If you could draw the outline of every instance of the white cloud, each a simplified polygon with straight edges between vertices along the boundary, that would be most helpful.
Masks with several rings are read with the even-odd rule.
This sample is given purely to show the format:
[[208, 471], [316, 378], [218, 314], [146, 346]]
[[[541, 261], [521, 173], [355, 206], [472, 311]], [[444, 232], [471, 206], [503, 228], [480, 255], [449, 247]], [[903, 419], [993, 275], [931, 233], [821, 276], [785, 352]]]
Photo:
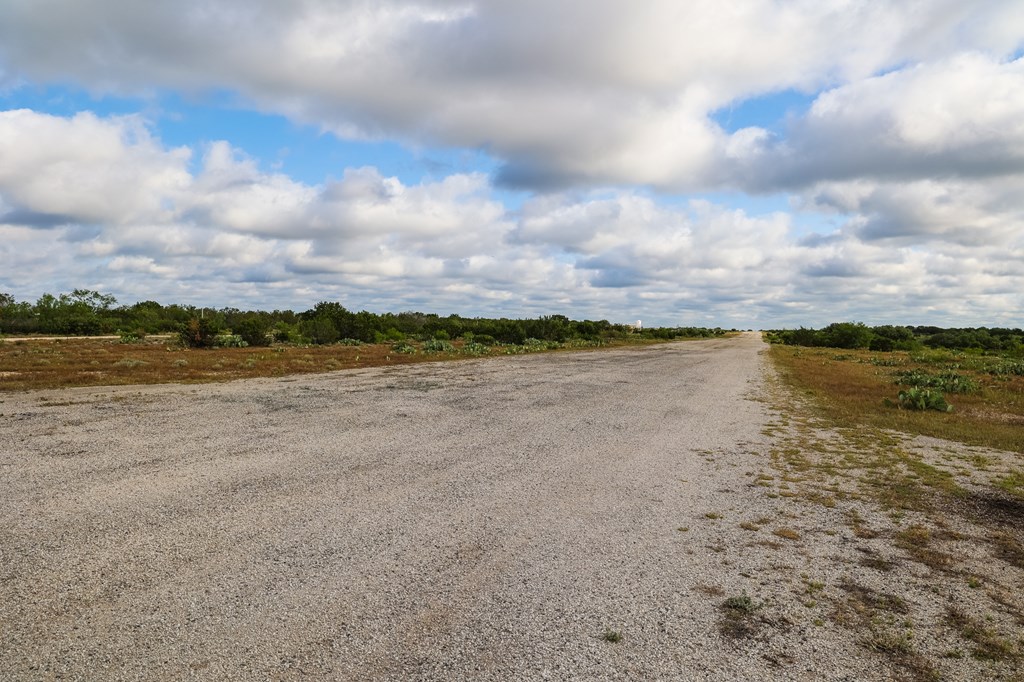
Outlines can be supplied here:
[[1024, 57], [1007, 63], [975, 52], [922, 64], [837, 87], [818, 96], [806, 116], [792, 122], [786, 135], [771, 141], [751, 133], [740, 132], [755, 140], [731, 155], [734, 162], [730, 170], [747, 188], [799, 187], [825, 180], [850, 180], [866, 178], [908, 181], [933, 178], [986, 178], [1020, 174], [1024, 164]]
[[[381, 310], [427, 305], [440, 312], [523, 314], [566, 312], [577, 316], [643, 318], [667, 322], [822, 323], [821, 314], [890, 322], [924, 314], [944, 321], [990, 323], [1020, 315], [1024, 257], [1024, 59], [1010, 57], [1024, 45], [1024, 15], [1013, 0], [978, 3], [932, 0], [911, 3], [815, 2], [613, 2], [609, 0], [403, 0], [353, 2], [40, 0], [32, 3], [0, 3], [0, 83], [75, 83], [95, 93], [228, 92], [255, 107], [349, 137], [391, 139], [414, 146], [443, 145], [483, 150], [502, 165], [495, 177], [467, 172], [410, 183], [363, 166], [315, 184], [273, 171], [224, 141], [169, 149], [141, 116], [101, 117], [86, 112], [63, 117], [22, 110], [0, 112], [0, 285], [24, 292], [44, 280], [54, 289], [119, 287], [133, 296], [211, 302], [188, 287], [193, 282], [234, 305], [294, 307], [326, 297]], [[725, 131], [714, 121], [713, 112], [791, 88], [815, 97], [809, 110], [776, 124]], [[665, 195], [700, 190], [795, 193], [794, 213], [767, 213]], [[534, 189], [519, 210], [503, 206], [501, 182]]]
[[[503, 180], [534, 187], [580, 184], [639, 183], [664, 188], [685, 188], [723, 182], [716, 161], [730, 140], [707, 116], [720, 107], [789, 88], [810, 92], [836, 84], [841, 89], [820, 102], [841, 97], [843, 87], [905, 63], [929, 63], [951, 54], [978, 50], [998, 60], [1024, 44], [1024, 21], [1014, 0], [973, 3], [933, 0], [912, 3], [780, 2], [753, 0], [739, 3], [651, 1], [640, 4], [601, 0], [571, 0], [555, 3], [538, 0], [435, 0], [338, 3], [320, 0], [297, 3], [225, 0], [214, 5], [196, 0], [132, 3], [121, 0], [48, 0], [0, 6], [0, 68], [37, 81], [75, 81], [100, 92], [145, 93], [154, 87], [237, 92], [258, 106], [351, 137], [388, 137], [414, 143], [484, 148], [508, 164]], [[1001, 83], [985, 79], [967, 94], [989, 97]]]

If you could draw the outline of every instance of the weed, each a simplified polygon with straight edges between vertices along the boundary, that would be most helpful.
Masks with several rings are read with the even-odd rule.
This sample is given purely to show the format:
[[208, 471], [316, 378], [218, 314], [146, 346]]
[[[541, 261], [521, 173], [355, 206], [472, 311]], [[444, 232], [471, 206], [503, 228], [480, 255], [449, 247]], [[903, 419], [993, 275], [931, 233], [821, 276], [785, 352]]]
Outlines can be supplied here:
[[996, 661], [1016, 660], [1020, 657], [1021, 653], [1018, 647], [1013, 642], [1002, 637], [994, 630], [986, 625], [979, 619], [971, 616], [959, 608], [952, 607], [947, 610], [946, 619], [947, 623], [958, 630], [963, 637], [976, 645], [971, 653], [975, 658]]
[[719, 631], [724, 635], [734, 639], [750, 637], [757, 632], [763, 620], [756, 617], [757, 612], [763, 608], [763, 604], [757, 604], [745, 591], [740, 595], [734, 595], [724, 600], [720, 606], [724, 616], [719, 625]]
[[723, 518], [722, 514], [715, 512], [708, 512], [703, 515], [707, 518], [713, 520], [718, 520]]
[[994, 482], [995, 486], [1012, 495], [1024, 497], [1024, 471], [1017, 470], [1013, 470], [1004, 476], [997, 478]]
[[621, 632], [615, 630], [607, 629], [604, 633], [602, 637], [605, 641], [613, 643], [617, 643], [622, 640], [622, 636]]
[[722, 604], [722, 607], [727, 610], [745, 613], [752, 613], [760, 608], [745, 591], [741, 595], [728, 597]]
[[875, 630], [869, 638], [865, 639], [863, 643], [867, 648], [883, 653], [901, 655], [907, 655], [913, 653], [912, 633], [908, 631]]

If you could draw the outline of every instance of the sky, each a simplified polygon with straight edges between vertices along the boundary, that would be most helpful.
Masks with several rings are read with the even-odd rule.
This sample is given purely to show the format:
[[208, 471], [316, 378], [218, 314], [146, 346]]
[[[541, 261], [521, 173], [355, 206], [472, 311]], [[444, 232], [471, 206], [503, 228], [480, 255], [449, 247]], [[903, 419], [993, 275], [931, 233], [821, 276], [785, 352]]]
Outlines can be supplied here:
[[0, 290], [22, 301], [83, 288], [113, 294], [122, 305], [144, 300], [218, 307], [305, 310], [326, 299], [356, 310], [520, 317], [561, 314], [577, 319], [750, 328], [817, 326], [840, 320], [949, 326], [1023, 326], [1024, 306], [1024, 11], [1019, 0], [742, 0], [418, 0], [3, 0], [0, 4]]

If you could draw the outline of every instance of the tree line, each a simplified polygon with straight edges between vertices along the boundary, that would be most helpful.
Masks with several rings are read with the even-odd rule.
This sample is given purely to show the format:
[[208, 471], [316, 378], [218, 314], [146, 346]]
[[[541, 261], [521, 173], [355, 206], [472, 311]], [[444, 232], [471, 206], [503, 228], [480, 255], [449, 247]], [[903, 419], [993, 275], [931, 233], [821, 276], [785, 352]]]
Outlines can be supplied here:
[[886, 325], [870, 327], [860, 322], [843, 322], [831, 324], [821, 329], [804, 328], [767, 331], [769, 341], [789, 345], [884, 351], [902, 350], [911, 351], [927, 348], [943, 348], [955, 350], [974, 350], [1024, 356], [1024, 331], [1018, 328], [944, 328], [932, 326], [908, 326]]
[[453, 314], [446, 316], [416, 312], [387, 313], [353, 312], [336, 302], [319, 302], [311, 309], [297, 313], [290, 310], [247, 311], [229, 307], [217, 309], [147, 301], [118, 306], [114, 296], [84, 289], [77, 289], [69, 294], [45, 294], [34, 303], [16, 300], [9, 294], [0, 293], [0, 334], [102, 335], [111, 334], [131, 335], [140, 338], [148, 334], [177, 333], [185, 344], [196, 347], [213, 346], [218, 338], [235, 337], [249, 345], [259, 346], [277, 342], [328, 344], [343, 341], [375, 343], [415, 339], [446, 339], [471, 338], [478, 343], [524, 344], [529, 338], [559, 343], [575, 339], [598, 341], [635, 335], [647, 338], [712, 337], [726, 333], [724, 329], [696, 327], [663, 327], [638, 330], [626, 325], [610, 323], [606, 320], [573, 320], [561, 314], [522, 319], [496, 318], [468, 318]]

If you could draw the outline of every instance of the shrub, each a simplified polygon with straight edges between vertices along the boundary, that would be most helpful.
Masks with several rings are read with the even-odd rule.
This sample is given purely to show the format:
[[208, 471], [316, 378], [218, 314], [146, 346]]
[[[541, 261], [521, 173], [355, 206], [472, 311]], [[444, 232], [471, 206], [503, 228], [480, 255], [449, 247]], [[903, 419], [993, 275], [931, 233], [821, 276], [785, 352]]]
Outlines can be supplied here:
[[392, 346], [392, 352], [403, 354], [416, 354], [416, 348], [410, 344], [404, 341], [400, 341]]
[[215, 338], [219, 330], [214, 322], [209, 318], [191, 318], [179, 328], [179, 337], [182, 344], [188, 347], [195, 348], [208, 348], [213, 346]]
[[935, 375], [915, 369], [895, 373], [895, 383], [920, 388], [935, 388], [942, 392], [957, 393], [971, 393], [978, 389], [977, 383], [968, 377], [952, 372], [945, 372]]
[[233, 348], [243, 348], [249, 345], [240, 335], [232, 334], [220, 334], [214, 338], [214, 347]]
[[1011, 375], [1020, 376], [1024, 376], [1024, 361], [1017, 361], [1007, 360], [991, 367], [988, 371], [991, 374], [997, 376], [1006, 376]]
[[120, 338], [120, 343], [125, 344], [132, 344], [141, 342], [145, 338], [146, 334], [144, 330], [140, 329], [129, 331], [118, 330], [118, 334]]
[[343, 338], [338, 341], [338, 345], [349, 346], [359, 346], [363, 345], [363, 342], [357, 339], [349, 338]]
[[376, 331], [374, 334], [375, 343], [400, 342], [405, 341], [406, 335], [400, 331], [393, 327], [392, 327], [383, 332]]
[[234, 333], [240, 337], [250, 346], [266, 346], [270, 344], [270, 339], [268, 335], [270, 327], [269, 319], [254, 315], [243, 319], [234, 325], [233, 329]]
[[426, 352], [455, 352], [455, 347], [448, 341], [436, 338], [424, 342], [422, 349]]
[[288, 323], [281, 321], [274, 325], [272, 334], [275, 341], [283, 343], [291, 343], [300, 344], [305, 341], [298, 325]]
[[943, 412], [950, 412], [954, 408], [946, 402], [945, 398], [941, 392], [925, 388], [918, 388], [914, 387], [905, 391], [901, 391], [898, 395], [899, 406], [904, 409], [923, 410], [935, 410]]
[[732, 596], [726, 599], [722, 604], [723, 609], [744, 613], [752, 613], [760, 608], [745, 591], [740, 595]]
[[474, 342], [470, 342], [463, 345], [462, 352], [469, 355], [482, 355], [489, 354], [490, 350], [489, 346]]
[[315, 344], [330, 344], [336, 342], [340, 335], [338, 330], [330, 318], [323, 316], [319, 316], [308, 320], [303, 321], [300, 326], [303, 335]]

